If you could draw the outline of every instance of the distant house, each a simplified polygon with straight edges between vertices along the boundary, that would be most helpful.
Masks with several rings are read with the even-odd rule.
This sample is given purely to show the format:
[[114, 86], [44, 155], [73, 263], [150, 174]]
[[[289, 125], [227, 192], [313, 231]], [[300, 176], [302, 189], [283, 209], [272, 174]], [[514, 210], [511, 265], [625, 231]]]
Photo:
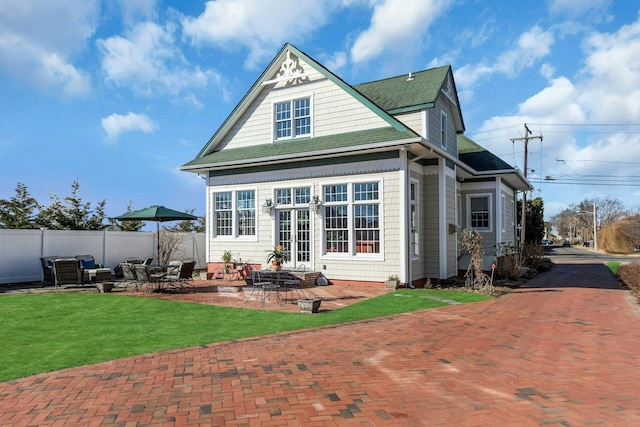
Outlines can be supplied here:
[[195, 158], [180, 169], [206, 175], [208, 263], [219, 264], [223, 251], [230, 250], [236, 258], [264, 265], [267, 252], [280, 243], [292, 256], [286, 267], [320, 271], [334, 283], [375, 284], [384, 282], [389, 275], [398, 275], [402, 283], [420, 285], [427, 279], [444, 279], [458, 274], [464, 268], [459, 240], [463, 228], [481, 231], [487, 255], [495, 254], [495, 243], [515, 241], [515, 192], [531, 188], [524, 175], [463, 135], [464, 125], [451, 67], [447, 66], [352, 86], [292, 45], [286, 44]]

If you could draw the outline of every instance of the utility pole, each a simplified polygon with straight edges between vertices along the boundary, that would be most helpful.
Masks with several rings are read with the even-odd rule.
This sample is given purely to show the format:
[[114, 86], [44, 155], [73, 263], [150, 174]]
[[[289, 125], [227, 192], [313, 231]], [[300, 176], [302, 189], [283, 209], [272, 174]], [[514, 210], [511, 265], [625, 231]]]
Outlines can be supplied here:
[[[543, 140], [543, 137], [541, 135], [537, 136], [528, 136], [531, 132], [528, 127], [526, 123], [524, 124], [525, 132], [524, 137], [520, 138], [511, 138], [512, 143], [516, 141], [524, 141], [524, 175], [525, 179], [527, 178], [528, 168], [528, 143], [530, 139], [538, 139]], [[521, 218], [520, 243], [523, 247], [525, 242], [526, 206], [526, 189], [523, 193], [521, 211]]]

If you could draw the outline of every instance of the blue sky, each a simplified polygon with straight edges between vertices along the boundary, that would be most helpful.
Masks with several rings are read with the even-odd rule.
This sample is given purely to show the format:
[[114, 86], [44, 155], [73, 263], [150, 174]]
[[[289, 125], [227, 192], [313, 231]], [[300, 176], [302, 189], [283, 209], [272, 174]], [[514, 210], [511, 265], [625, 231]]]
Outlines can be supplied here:
[[131, 201], [135, 210], [157, 203], [179, 210], [194, 209], [197, 215], [205, 215], [204, 181], [194, 174], [178, 171], [178, 167], [194, 158], [286, 41], [290, 42], [347, 81], [353, 84], [448, 64], [453, 68], [466, 128], [465, 134], [515, 166], [523, 168], [523, 143], [510, 140], [524, 136], [524, 124], [544, 141], [532, 140], [529, 145], [529, 176], [536, 188], [533, 197], [544, 197], [546, 217], [586, 198], [618, 198], [629, 208], [640, 208], [640, 172], [640, 9], [636, 2], [624, 0], [562, 0], [505, 2], [484, 0], [234, 0], [194, 1], [126, 0], [1, 0], [0, 9], [0, 199], [12, 198], [17, 182], [25, 183], [30, 193], [46, 206], [50, 195], [68, 196], [73, 180], [79, 180], [81, 199], [94, 205], [105, 198], [107, 216], [121, 215]]

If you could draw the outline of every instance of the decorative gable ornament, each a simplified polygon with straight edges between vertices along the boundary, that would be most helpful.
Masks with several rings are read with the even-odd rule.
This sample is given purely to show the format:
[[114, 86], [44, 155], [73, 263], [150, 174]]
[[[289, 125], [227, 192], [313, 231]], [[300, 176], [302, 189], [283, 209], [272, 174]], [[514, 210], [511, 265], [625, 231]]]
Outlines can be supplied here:
[[451, 101], [455, 105], [457, 105], [456, 98], [456, 97], [453, 91], [453, 83], [451, 79], [451, 74], [447, 72], [447, 75], [443, 83], [441, 90]]
[[279, 82], [286, 81], [288, 82], [294, 80], [298, 82], [308, 77], [307, 76], [304, 71], [303, 67], [300, 66], [298, 57], [292, 56], [290, 51], [287, 51], [285, 59], [281, 65], [280, 69], [275, 79], [265, 81], [260, 85], [266, 85]]

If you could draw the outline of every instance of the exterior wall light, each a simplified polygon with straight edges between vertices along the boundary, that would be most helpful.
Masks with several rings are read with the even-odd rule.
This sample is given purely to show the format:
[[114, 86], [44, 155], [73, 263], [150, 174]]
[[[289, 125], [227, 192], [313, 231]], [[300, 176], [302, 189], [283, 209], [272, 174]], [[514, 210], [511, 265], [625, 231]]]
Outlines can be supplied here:
[[310, 212], [314, 212], [319, 215], [322, 204], [322, 202], [319, 197], [320, 196], [314, 195], [310, 201], [309, 202], [309, 208]]
[[272, 214], [273, 204], [273, 203], [271, 198], [267, 198], [264, 203], [262, 207], [262, 209], [263, 213], [270, 214]]

